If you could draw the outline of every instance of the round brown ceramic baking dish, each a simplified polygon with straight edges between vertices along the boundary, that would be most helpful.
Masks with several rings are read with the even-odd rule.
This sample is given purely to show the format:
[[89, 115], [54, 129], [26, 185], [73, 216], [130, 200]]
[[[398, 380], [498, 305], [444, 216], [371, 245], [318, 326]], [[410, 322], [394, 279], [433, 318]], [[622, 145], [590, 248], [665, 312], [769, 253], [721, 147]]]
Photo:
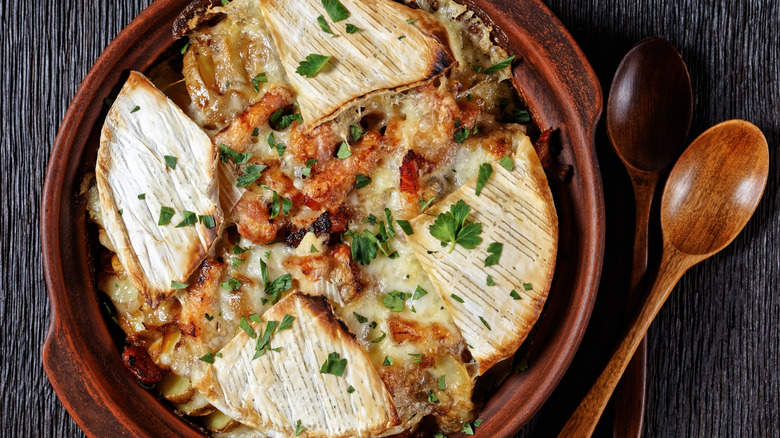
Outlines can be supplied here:
[[[90, 259], [84, 204], [78, 191], [85, 172], [94, 166], [100, 131], [106, 111], [102, 100], [117, 93], [129, 69], [145, 71], [174, 41], [171, 31], [173, 21], [190, 0], [158, 0], [131, 22], [103, 52], [79, 88], [63, 120], [51, 154], [43, 197], [42, 235], [45, 275], [53, 314], [43, 351], [44, 368], [59, 398], [82, 429], [90, 436], [202, 436], [202, 432], [190, 425], [139, 384], [121, 362], [120, 353], [101, 314]], [[513, 72], [540, 129], [556, 129], [555, 140], [563, 147], [559, 160], [574, 167], [572, 180], [552, 185], [560, 222], [560, 243], [557, 268], [549, 298], [528, 351], [530, 367], [525, 372], [512, 375], [488, 401], [479, 417], [485, 420], [476, 432], [479, 437], [506, 437], [518, 430], [544, 403], [566, 371], [583, 336], [594, 302], [601, 269], [604, 244], [604, 217], [602, 188], [593, 144], [594, 130], [602, 109], [602, 94], [596, 77], [576, 43], [553, 14], [538, 0], [473, 0], [465, 3], [496, 29], [495, 40], [518, 58]]]

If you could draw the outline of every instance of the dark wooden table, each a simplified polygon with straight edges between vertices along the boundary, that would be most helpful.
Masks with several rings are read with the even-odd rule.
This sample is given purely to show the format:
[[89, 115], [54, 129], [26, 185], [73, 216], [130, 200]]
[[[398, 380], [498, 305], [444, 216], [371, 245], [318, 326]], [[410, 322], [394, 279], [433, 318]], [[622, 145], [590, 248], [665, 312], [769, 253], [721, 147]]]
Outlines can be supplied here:
[[[686, 274], [650, 330], [645, 437], [697, 436], [748, 437], [780, 436], [780, 294], [776, 291], [780, 285], [780, 174], [777, 157], [780, 153], [780, 0], [550, 0], [546, 1], [578, 41], [599, 76], [606, 94], [617, 64], [634, 42], [652, 35], [670, 40], [680, 51], [689, 68], [694, 92], [694, 116], [689, 141], [716, 122], [734, 118], [750, 120], [765, 132], [770, 148], [770, 177], [764, 197], [752, 221], [730, 247]], [[41, 265], [39, 230], [40, 200], [48, 157], [61, 119], [74, 92], [96, 58], [115, 35], [148, 4], [150, 0], [118, 0], [101, 4], [84, 0], [3, 1], [0, 12], [3, 39], [0, 48], [2, 139], [0, 276], [0, 403], [2, 436], [81, 436], [80, 430], [62, 407], [42, 370], [40, 352], [50, 317]], [[605, 187], [608, 232], [602, 285], [588, 334], [568, 374], [550, 400], [519, 436], [552, 436], [563, 423], [606, 359], [619, 332], [601, 330], [623, 316], [617, 309], [627, 278], [624, 266], [630, 251], [633, 202], [628, 177], [609, 146], [602, 123], [596, 141]]]

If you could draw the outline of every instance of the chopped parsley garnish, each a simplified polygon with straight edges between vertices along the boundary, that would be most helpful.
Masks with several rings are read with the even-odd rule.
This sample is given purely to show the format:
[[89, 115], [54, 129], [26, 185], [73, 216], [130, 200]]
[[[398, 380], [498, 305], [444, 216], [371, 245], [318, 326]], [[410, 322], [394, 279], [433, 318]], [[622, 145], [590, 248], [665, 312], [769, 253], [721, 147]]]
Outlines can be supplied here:
[[434, 196], [430, 200], [426, 201], [421, 196], [418, 201], [420, 205], [420, 211], [423, 212], [438, 198]]
[[352, 34], [356, 33], [362, 29], [352, 24], [348, 24], [350, 23], [346, 24], [346, 31], [348, 34]]
[[492, 331], [492, 329], [491, 327], [485, 319], [481, 316], [479, 316], [480, 321], [481, 321], [486, 328], [491, 331]]
[[331, 20], [335, 23], [349, 18], [350, 14], [347, 10], [341, 3], [339, 0], [321, 0], [321, 2]]
[[329, 25], [325, 19], [323, 15], [321, 15], [317, 17], [317, 22], [322, 30], [322, 31], [335, 37], [338, 35], [334, 34]]
[[116, 99], [109, 98], [105, 98], [104, 102], [106, 106], [110, 108], [111, 107], [115, 100]]
[[410, 295], [406, 293], [395, 290], [393, 290], [386, 295], [383, 300], [383, 304], [393, 312], [402, 312], [404, 308], [404, 302]]
[[502, 254], [503, 247], [503, 243], [493, 242], [488, 246], [487, 251], [490, 255], [486, 258], [485, 263], [485, 267], [496, 265], [499, 263], [500, 258]]
[[372, 182], [371, 178], [359, 173], [356, 176], [355, 190], [356, 189], [360, 189], [366, 186]]
[[278, 216], [279, 212], [282, 211], [285, 215], [289, 215], [290, 210], [293, 205], [292, 201], [284, 197], [280, 197], [276, 191], [273, 191], [272, 207], [271, 212], [270, 218], [272, 219]]
[[160, 215], [158, 221], [158, 225], [161, 226], [168, 225], [170, 222], [174, 214], [174, 211], [171, 207], [161, 206]]
[[251, 135], [251, 136], [255, 137], [259, 136], [259, 128], [257, 127], [255, 127], [252, 132]]
[[301, 420], [299, 418], [296, 423], [295, 435], [296, 437], [300, 435], [305, 429], [301, 424]]
[[269, 124], [275, 129], [279, 130], [283, 130], [290, 126], [293, 121], [297, 121], [299, 124], [303, 122], [302, 115], [299, 113], [295, 113], [285, 114], [285, 108], [280, 108], [272, 114], [269, 118]]
[[123, 215], [123, 209], [119, 209], [118, 212], [120, 216]]
[[171, 281], [171, 285], [172, 289], [177, 290], [185, 289], [189, 286], [187, 284], [175, 281]]
[[227, 80], [226, 81], [225, 87], [228, 88], [230, 87], [230, 83], [229, 79]]
[[184, 210], [182, 214], [184, 218], [180, 223], [176, 225], [177, 228], [182, 227], [194, 225], [197, 221], [197, 215], [193, 212]]
[[381, 335], [370, 342], [373, 343], [378, 343], [385, 339], [387, 335], [384, 331], [381, 331]]
[[406, 235], [410, 235], [414, 234], [414, 232], [408, 220], [397, 220], [396, 222], [404, 232]]
[[255, 90], [259, 92], [259, 84], [262, 83], [269, 81], [267, 79], [266, 73], [258, 73], [252, 80], [252, 85]]
[[488, 275], [486, 278], [486, 285], [489, 286], [495, 286], [496, 284], [492, 276]]
[[362, 324], [368, 322], [368, 318], [367, 318], [364, 316], [355, 312], [353, 312], [353, 314], [357, 321]]
[[223, 6], [227, 6], [230, 2], [230, 0], [221, 0], [222, 7]]
[[372, 321], [369, 325], [369, 326], [371, 329], [375, 329], [377, 326], [377, 325], [376, 321]]
[[451, 298], [460, 303], [464, 303], [464, 300], [460, 297], [457, 295], [453, 293], [452, 295], [451, 293]]
[[295, 72], [307, 78], [312, 78], [316, 76], [328, 62], [332, 57], [318, 54], [309, 54], [304, 61], [301, 61]]
[[219, 144], [219, 155], [220, 159], [223, 163], [227, 163], [231, 158], [236, 165], [245, 164], [252, 155], [252, 152], [240, 153], [234, 150], [228, 146], [224, 144]]
[[168, 168], [175, 169], [176, 167], [177, 161], [177, 157], [172, 156], [168, 155], [164, 155], [164, 160]]
[[522, 298], [514, 288], [510, 293], [510, 295], [514, 300], [518, 300], [522, 299]]
[[473, 99], [473, 95], [470, 93], [468, 94], [467, 95], [467, 101], [471, 101]]
[[301, 174], [302, 176], [306, 177], [310, 177], [311, 175], [311, 170], [312, 166], [319, 160], [314, 159], [310, 159], [306, 161], [306, 167], [302, 169]]
[[211, 229], [216, 227], [216, 224], [215, 219], [213, 215], [199, 215], [199, 220], [206, 228]]
[[445, 375], [441, 375], [437, 380], [437, 385], [439, 390], [445, 390], [446, 388], [446, 377]]
[[419, 19], [410, 19], [406, 20], [407, 25], [408, 24], [411, 24], [417, 21]]
[[503, 122], [508, 123], [516, 123], [520, 124], [527, 123], [531, 120], [530, 114], [528, 111], [515, 108], [514, 107], [509, 114], [505, 114], [503, 118]]
[[316, 247], [312, 244], [310, 249], [310, 253], [315, 253], [319, 252]]
[[214, 316], [207, 314], [209, 313], [204, 313], [205, 318], [209, 321], [212, 321], [214, 318]]
[[337, 157], [341, 159], [345, 159], [351, 156], [353, 154], [352, 153], [349, 146], [347, 142], [342, 142], [337, 152]]
[[468, 423], [465, 423], [461, 431], [461, 433], [468, 435], [474, 435], [474, 431], [472, 425], [473, 424], [466, 422]]
[[429, 293], [424, 289], [418, 285], [415, 290], [412, 296], [412, 300], [417, 300], [423, 297]]
[[288, 314], [285, 314], [281, 322], [277, 331], [278, 332], [288, 329], [292, 328], [292, 324], [295, 319], [296, 318]]
[[406, 38], [406, 35], [403, 34], [399, 36], [398, 39], [398, 40], [402, 40], [402, 39]]
[[370, 225], [375, 226], [376, 224], [377, 219], [376, 216], [371, 213], [368, 217], [363, 218], [363, 222], [365, 223], [369, 223]]
[[523, 283], [524, 290], [527, 291], [534, 289], [531, 283]]
[[527, 357], [522, 357], [513, 368], [515, 373], [518, 373], [526, 371], [529, 367], [529, 363]]
[[249, 320], [253, 321], [254, 322], [262, 322], [261, 319], [257, 313], [253, 313], [248, 316]]
[[490, 75], [510, 66], [515, 57], [511, 56], [489, 67], [482, 72], [487, 75]]
[[440, 401], [436, 395], [433, 389], [430, 389], [428, 395], [428, 401], [432, 403], [436, 403], [436, 404], [440, 403]]
[[499, 160], [499, 164], [503, 167], [509, 171], [513, 171], [514, 169], [514, 161], [511, 157], [507, 156], [505, 156]]
[[198, 359], [200, 360], [207, 363], [212, 364], [214, 363], [214, 354], [212, 353], [208, 353]]
[[479, 168], [477, 181], [475, 191], [476, 196], [479, 196], [482, 190], [489, 179], [492, 175], [493, 169], [490, 163], [482, 163]]
[[140, 106], [136, 105], [131, 111], [130, 114], [131, 112], [131, 114], [136, 112], [140, 110]]
[[278, 322], [271, 320], [266, 323], [265, 331], [261, 330], [260, 335], [257, 339], [253, 360], [260, 357], [266, 353], [270, 348], [269, 344], [271, 336], [273, 335], [274, 331], [278, 325]]
[[363, 129], [359, 123], [355, 123], [351, 125], [350, 126], [350, 133], [353, 141], [356, 142], [362, 137], [364, 133]]
[[447, 436], [442, 433], [442, 432], [439, 431], [434, 434], [433, 438], [448, 438]]
[[385, 356], [385, 358], [383, 362], [383, 366], [392, 366], [393, 364], [393, 358], [389, 356]]
[[184, 55], [189, 47], [189, 41], [181, 48], [180, 52], [183, 56]]
[[224, 289], [231, 292], [233, 291], [237, 291], [241, 288], [242, 284], [240, 281], [234, 278], [230, 278], [227, 282], [220, 283], [220, 286]]
[[262, 171], [268, 167], [265, 165], [260, 165], [252, 164], [244, 167], [244, 174], [237, 178], [236, 187], [241, 188], [246, 187], [250, 185], [256, 181], [261, 175]]
[[471, 209], [463, 200], [459, 200], [456, 204], [451, 205], [449, 211], [439, 214], [433, 224], [429, 226], [429, 230], [432, 236], [441, 241], [443, 245], [450, 244], [449, 254], [453, 251], [456, 243], [467, 249], [473, 249], [483, 241], [480, 235], [482, 231], [482, 223], [467, 223], [466, 221]]
[[238, 255], [243, 253], [249, 250], [249, 248], [243, 248], [238, 245], [238, 242], [233, 246], [232, 251], [234, 255]]
[[254, 330], [251, 325], [248, 321], [243, 315], [239, 323], [239, 326], [246, 334], [250, 336], [250, 338], [254, 339], [258, 336]]
[[320, 371], [323, 374], [331, 374], [339, 377], [343, 375], [345, 371], [347, 364], [347, 358], [341, 358], [339, 353], [335, 352], [331, 352], [326, 360], [322, 365]]
[[360, 265], [368, 265], [372, 259], [375, 259], [377, 255], [377, 246], [372, 242], [377, 238], [369, 231], [365, 229], [363, 234], [355, 233], [350, 234], [352, 238], [350, 246], [353, 260]]
[[140, 193], [142, 194], [139, 194], [137, 198], [140, 200], [144, 200], [146, 198], [146, 194], [144, 193]]
[[277, 143], [276, 144], [274, 134], [273, 132], [268, 135], [267, 140], [269, 147], [276, 150], [279, 156], [281, 157], [284, 153], [286, 149], [286, 146], [282, 143], [281, 142]]
[[260, 260], [262, 278], [264, 285], [264, 293], [269, 296], [268, 300], [264, 298], [260, 300], [264, 304], [270, 303], [272, 305], [279, 301], [282, 292], [288, 290], [292, 287], [291, 276], [289, 273], [283, 275], [271, 282], [268, 275], [266, 262]]
[[350, 385], [347, 390], [348, 393], [351, 394], [355, 392], [355, 388], [354, 387]]

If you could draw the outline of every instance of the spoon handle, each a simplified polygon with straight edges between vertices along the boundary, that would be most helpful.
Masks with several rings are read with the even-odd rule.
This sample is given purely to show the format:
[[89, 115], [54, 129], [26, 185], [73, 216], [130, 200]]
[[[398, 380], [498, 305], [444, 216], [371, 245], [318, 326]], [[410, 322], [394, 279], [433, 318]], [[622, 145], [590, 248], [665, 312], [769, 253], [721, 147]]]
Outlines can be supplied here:
[[628, 330], [600, 376], [564, 426], [558, 437], [587, 437], [591, 436], [614, 390], [633, 355], [646, 333], [650, 325], [680, 278], [691, 265], [687, 257], [676, 250], [673, 246], [665, 244], [661, 263], [655, 282], [646, 297], [639, 311], [633, 319]]

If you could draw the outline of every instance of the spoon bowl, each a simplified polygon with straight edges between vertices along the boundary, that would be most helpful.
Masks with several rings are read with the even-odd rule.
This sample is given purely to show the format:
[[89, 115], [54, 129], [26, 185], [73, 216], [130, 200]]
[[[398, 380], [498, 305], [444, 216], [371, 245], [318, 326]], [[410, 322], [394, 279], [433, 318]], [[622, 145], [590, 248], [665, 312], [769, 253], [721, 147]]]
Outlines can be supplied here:
[[694, 141], [673, 168], [664, 190], [661, 208], [661, 221], [664, 244], [661, 263], [654, 283], [609, 362], [593, 386], [565, 425], [558, 437], [575, 437], [590, 436], [610, 397], [650, 325], [682, 275], [692, 266], [718, 252], [734, 240], [753, 214], [763, 193], [768, 175], [768, 147], [764, 136], [757, 127], [746, 121], [733, 120], [721, 123], [709, 129]]
[[669, 176], [661, 207], [661, 220], [665, 238], [680, 252], [691, 255], [708, 255], [716, 252], [728, 245], [745, 225], [755, 209], [764, 190], [768, 172], [768, 148], [762, 132], [751, 123], [739, 120], [733, 120], [719, 124], [703, 133], [681, 156]]

